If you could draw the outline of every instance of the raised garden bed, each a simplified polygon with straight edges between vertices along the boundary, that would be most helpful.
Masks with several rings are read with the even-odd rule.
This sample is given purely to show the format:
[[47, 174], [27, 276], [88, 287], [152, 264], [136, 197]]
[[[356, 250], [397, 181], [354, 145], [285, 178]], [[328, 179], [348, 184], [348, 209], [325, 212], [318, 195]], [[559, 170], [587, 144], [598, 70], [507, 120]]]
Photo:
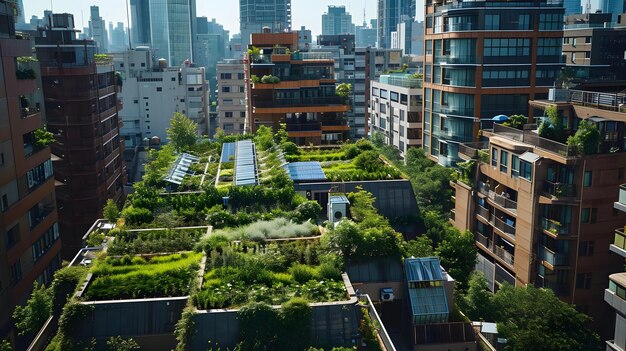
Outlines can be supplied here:
[[167, 255], [147, 256], [142, 257], [138, 256], [109, 257], [98, 259], [90, 271], [92, 277], [82, 297], [88, 301], [100, 300], [109, 300], [183, 296], [190, 293], [190, 288], [197, 276], [203, 253], [185, 252]]
[[113, 230], [108, 235], [114, 235], [115, 239], [108, 245], [108, 255], [113, 256], [144, 254], [190, 251], [199, 240], [203, 236], [207, 234], [207, 226], [200, 228], [181, 228], [145, 230]]
[[207, 254], [206, 272], [202, 289], [193, 296], [193, 303], [197, 309], [235, 308], [240, 307], [249, 302], [265, 302], [277, 306], [295, 296], [302, 297], [311, 302], [341, 301], [348, 298], [341, 275], [341, 271], [331, 257], [325, 256], [320, 252], [320, 246], [318, 240], [296, 240], [289, 242], [278, 242], [261, 244], [250, 242], [231, 242], [223, 236], [215, 236], [204, 247]]

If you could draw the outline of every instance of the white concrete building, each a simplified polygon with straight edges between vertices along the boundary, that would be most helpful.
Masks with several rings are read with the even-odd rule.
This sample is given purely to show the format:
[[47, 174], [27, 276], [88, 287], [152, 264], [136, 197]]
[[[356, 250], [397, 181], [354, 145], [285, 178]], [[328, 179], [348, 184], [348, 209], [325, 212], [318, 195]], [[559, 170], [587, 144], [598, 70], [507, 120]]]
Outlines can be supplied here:
[[390, 75], [383, 75], [376, 81], [371, 81], [371, 101], [369, 110], [370, 116], [370, 127], [372, 132], [381, 132], [385, 137], [385, 142], [395, 147], [400, 151], [400, 155], [404, 157], [409, 147], [422, 147], [422, 80], [414, 78], [409, 74], [392, 74]]
[[247, 114], [245, 102], [245, 92], [244, 65], [242, 60], [230, 59], [217, 63], [217, 127], [222, 129], [227, 134], [243, 134], [245, 130], [244, 126]]
[[170, 120], [176, 111], [182, 113], [198, 123], [198, 135], [208, 134], [208, 84], [205, 78], [205, 67], [197, 67], [188, 61], [179, 67], [167, 67], [167, 62], [162, 60], [155, 65], [152, 63], [150, 51], [147, 47], [139, 47], [135, 49], [114, 55], [115, 70], [122, 74], [122, 88], [119, 96], [124, 104], [124, 110], [119, 114], [124, 124], [121, 133], [127, 148], [140, 145], [145, 138], [159, 137], [162, 143], [167, 142], [166, 130], [170, 125]]

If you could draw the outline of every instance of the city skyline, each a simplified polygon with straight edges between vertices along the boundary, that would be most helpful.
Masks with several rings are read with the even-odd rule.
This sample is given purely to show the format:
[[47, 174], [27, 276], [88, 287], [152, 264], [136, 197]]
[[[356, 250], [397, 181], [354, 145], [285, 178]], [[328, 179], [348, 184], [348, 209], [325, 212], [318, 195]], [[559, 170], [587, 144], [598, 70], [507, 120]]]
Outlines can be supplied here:
[[[27, 23], [33, 14], [38, 17], [43, 16], [43, 11], [52, 8], [54, 13], [64, 12], [73, 13], [76, 25], [80, 29], [88, 27], [89, 13], [89, 6], [95, 5], [100, 7], [100, 14], [106, 22], [122, 22], [128, 26], [125, 7], [126, 0], [94, 1], [77, 3], [71, 0], [54, 0], [50, 1], [37, 0], [30, 2], [25, 2], [24, 7], [25, 18]], [[304, 26], [312, 30], [314, 36], [321, 34], [321, 15], [327, 11], [329, 5], [346, 6], [346, 11], [351, 13], [355, 25], [361, 25], [363, 21], [363, 11], [365, 7], [365, 18], [368, 24], [371, 19], [376, 19], [377, 0], [346, 0], [340, 1], [324, 0], [313, 2], [301, 0], [292, 0], [292, 20], [294, 29]], [[217, 22], [223, 25], [225, 29], [230, 31], [231, 36], [239, 31], [239, 5], [237, 1], [220, 2], [218, 7], [216, 0], [197, 2], [197, 17], [215, 18]], [[422, 6], [417, 6], [417, 19], [423, 19]]]

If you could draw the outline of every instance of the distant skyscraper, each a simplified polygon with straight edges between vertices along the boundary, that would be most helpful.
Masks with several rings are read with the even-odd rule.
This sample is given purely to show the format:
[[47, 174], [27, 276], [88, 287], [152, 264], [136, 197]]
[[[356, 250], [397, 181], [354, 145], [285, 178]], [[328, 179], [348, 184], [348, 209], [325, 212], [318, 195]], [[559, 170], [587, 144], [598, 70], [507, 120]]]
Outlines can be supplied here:
[[565, 11], [565, 16], [577, 14], [581, 14], [582, 12], [581, 0], [564, 0], [563, 7], [564, 5]]
[[374, 19], [371, 20], [371, 25], [368, 27], [365, 21], [362, 26], [357, 26], [355, 30], [355, 43], [356, 47], [375, 47], [377, 39], [377, 24], [376, 26], [377, 21]]
[[264, 27], [269, 27], [272, 32], [281, 32], [287, 29], [291, 29], [291, 0], [240, 0], [240, 28], [242, 43], [242, 47], [246, 48], [250, 41], [250, 33], [260, 33]]
[[[378, 0], [378, 46], [382, 48], [391, 48], [391, 33], [396, 31], [399, 23], [405, 22], [412, 23], [415, 17], [416, 9], [416, 0]], [[405, 29], [410, 33], [410, 28]]]
[[604, 13], [612, 13], [612, 22], [617, 22], [617, 15], [626, 12], [626, 0], [599, 0], [599, 6], [600, 10]]
[[[206, 68], [205, 73], [207, 79], [212, 87], [217, 85], [216, 74], [217, 62], [225, 58], [229, 39], [229, 31], [225, 30], [221, 24], [217, 23], [215, 19], [208, 21], [208, 17], [197, 17], [197, 33], [194, 37], [194, 51], [195, 63]], [[213, 89], [209, 89], [213, 97], [215, 94]]]
[[193, 36], [196, 31], [196, 0], [130, 0], [131, 14], [133, 47], [139, 44], [146, 44], [151, 45], [155, 58], [165, 58], [171, 66], [177, 66], [187, 59], [193, 60]]
[[355, 28], [350, 13], [346, 12], [345, 6], [328, 6], [328, 12], [322, 15], [322, 35], [354, 34]]
[[23, 2], [23, 0], [18, 0], [17, 2], [18, 10], [17, 23], [26, 23], [25, 18]]
[[89, 25], [91, 38], [95, 41], [97, 48], [98, 53], [104, 53], [108, 51], [108, 37], [105, 25], [105, 22], [101, 16], [100, 18], [99, 10], [99, 6], [90, 6], [90, 14]]
[[312, 35], [311, 30], [306, 28], [305, 26], [301, 26], [300, 30], [298, 30], [298, 46], [300, 50], [304, 51], [308, 51], [311, 46], [312, 42]]
[[124, 51], [128, 49], [127, 44], [127, 35], [126, 30], [123, 22], [117, 22], [116, 28], [115, 26], [114, 28], [111, 22], [109, 23], [110, 45], [110, 52], [120, 52]]

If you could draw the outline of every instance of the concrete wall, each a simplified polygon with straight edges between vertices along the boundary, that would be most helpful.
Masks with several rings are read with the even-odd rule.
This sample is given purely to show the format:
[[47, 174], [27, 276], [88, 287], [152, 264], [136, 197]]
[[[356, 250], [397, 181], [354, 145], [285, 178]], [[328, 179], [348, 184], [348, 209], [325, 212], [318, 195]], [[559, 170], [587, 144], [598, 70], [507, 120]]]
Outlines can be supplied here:
[[[345, 345], [352, 345], [358, 331], [357, 298], [345, 301], [330, 303], [312, 304], [312, 316], [311, 333], [313, 344], [326, 347]], [[205, 350], [210, 340], [212, 345], [219, 345], [222, 349], [235, 347], [239, 341], [240, 326], [237, 314], [238, 310], [211, 310], [207, 311], [199, 311], [193, 316], [196, 327], [196, 332], [190, 345], [192, 350]]]

